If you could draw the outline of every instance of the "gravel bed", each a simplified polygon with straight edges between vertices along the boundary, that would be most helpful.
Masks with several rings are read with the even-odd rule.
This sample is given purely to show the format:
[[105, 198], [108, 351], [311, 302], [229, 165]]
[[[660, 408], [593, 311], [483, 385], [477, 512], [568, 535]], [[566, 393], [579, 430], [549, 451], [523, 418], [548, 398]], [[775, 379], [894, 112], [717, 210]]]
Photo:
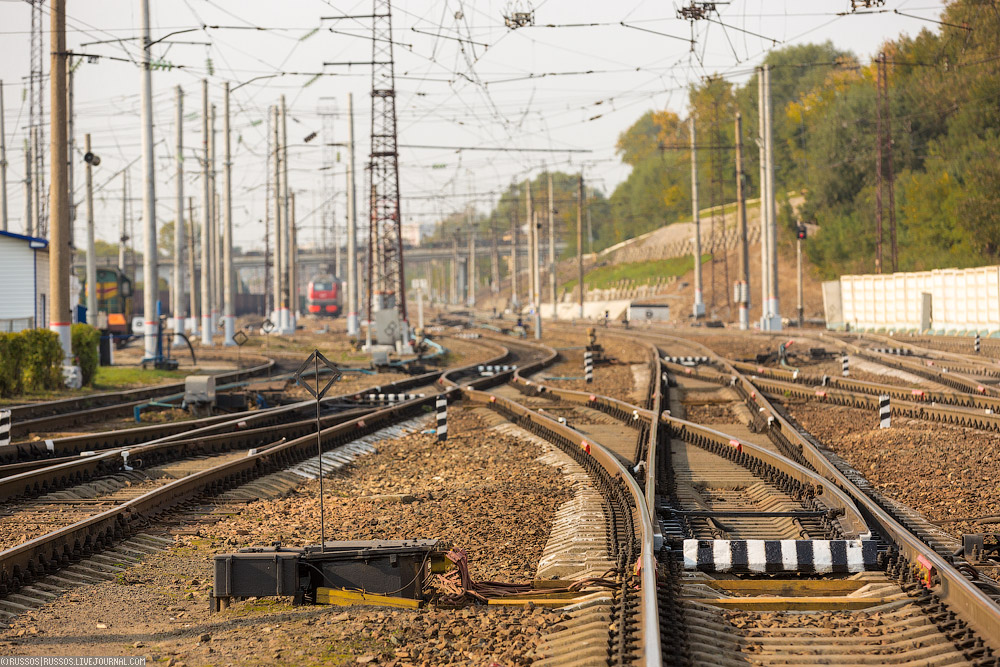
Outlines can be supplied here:
[[[594, 364], [594, 381], [588, 385], [584, 379], [584, 351], [581, 347], [587, 345], [586, 333], [575, 334], [561, 331], [543, 337], [543, 342], [552, 347], [580, 347], [582, 349], [559, 350], [560, 359], [537, 375], [539, 380], [554, 387], [600, 394], [631, 403], [644, 402], [647, 387], [636, 387], [631, 364], [647, 364], [647, 354], [643, 345], [624, 341], [616, 337], [602, 336], [599, 328], [596, 341], [604, 347], [606, 355], [618, 361], [614, 364]], [[581, 378], [576, 380], [543, 380], [548, 376]]]
[[[880, 429], [875, 411], [836, 405], [788, 402], [788, 410], [802, 426], [865, 475], [869, 481], [888, 496], [917, 510], [933, 521], [966, 517], [1000, 516], [1000, 435], [967, 428], [893, 416], [891, 429]], [[970, 521], [952, 521], [941, 525], [943, 529], [960, 540], [962, 534], [998, 530], [999, 524], [975, 524]]]
[[[261, 599], [235, 603], [218, 615], [209, 615], [207, 600], [213, 554], [277, 540], [289, 545], [315, 543], [318, 537], [318, 482], [312, 481], [284, 499], [252, 502], [216, 523], [176, 531], [176, 547], [152, 556], [110, 581], [73, 590], [54, 603], [25, 614], [0, 634], [0, 654], [100, 655], [145, 655], [163, 665], [383, 664], [390, 665], [489, 664], [529, 664], [542, 634], [565, 619], [561, 612], [536, 608], [496, 608], [393, 610], [368, 607], [291, 607], [285, 599]], [[473, 578], [522, 582], [532, 579], [557, 508], [571, 496], [568, 484], [558, 471], [535, 461], [540, 452], [534, 444], [488, 429], [486, 421], [457, 405], [449, 411], [449, 440], [439, 444], [432, 434], [416, 433], [377, 443], [377, 451], [326, 480], [327, 539], [440, 538], [468, 551]]]

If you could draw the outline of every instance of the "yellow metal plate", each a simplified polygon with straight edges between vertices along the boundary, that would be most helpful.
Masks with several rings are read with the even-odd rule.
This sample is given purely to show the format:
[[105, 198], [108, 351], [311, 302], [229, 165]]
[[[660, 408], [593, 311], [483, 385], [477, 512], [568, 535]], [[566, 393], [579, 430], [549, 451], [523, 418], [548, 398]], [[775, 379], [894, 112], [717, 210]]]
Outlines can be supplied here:
[[419, 600], [354, 591], [317, 587], [316, 603], [341, 606], [362, 605], [370, 605], [409, 608], [419, 608], [423, 602]]

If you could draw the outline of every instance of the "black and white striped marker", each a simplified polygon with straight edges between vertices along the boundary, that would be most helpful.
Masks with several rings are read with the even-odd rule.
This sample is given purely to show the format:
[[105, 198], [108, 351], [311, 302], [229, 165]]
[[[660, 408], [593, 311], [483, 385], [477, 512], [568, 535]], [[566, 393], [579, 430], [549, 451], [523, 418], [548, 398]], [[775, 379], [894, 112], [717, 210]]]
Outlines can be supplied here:
[[585, 379], [586, 383], [593, 383], [593, 353], [588, 351], [584, 353], [584, 365]]
[[981, 335], [977, 332], [975, 336], [974, 347], [975, 354], [979, 354], [981, 350]]
[[891, 420], [890, 395], [879, 395], [879, 427], [883, 429], [890, 428]]
[[517, 369], [517, 366], [511, 365], [480, 365], [476, 368], [481, 376], [492, 376], [498, 373], [512, 371]]
[[912, 355], [912, 351], [907, 348], [874, 348], [873, 351], [877, 353], [894, 355], [901, 356], [907, 356]]
[[849, 358], [846, 354], [841, 357], [842, 365], [842, 377], [849, 377]]
[[877, 569], [878, 542], [874, 540], [710, 540], [687, 539], [683, 543], [683, 555], [684, 569], [711, 572], [857, 572]]
[[0, 446], [10, 444], [11, 440], [11, 436], [10, 434], [12, 422], [10, 410], [0, 410]]
[[669, 356], [664, 358], [665, 362], [689, 366], [701, 364], [710, 362], [708, 356]]
[[370, 393], [366, 395], [368, 403], [391, 404], [424, 397], [424, 394], [417, 394], [401, 393], [397, 394], [393, 393], [388, 394], [380, 393], [378, 394]]
[[439, 396], [436, 400], [436, 424], [437, 441], [445, 441], [447, 437], [447, 398], [443, 396]]

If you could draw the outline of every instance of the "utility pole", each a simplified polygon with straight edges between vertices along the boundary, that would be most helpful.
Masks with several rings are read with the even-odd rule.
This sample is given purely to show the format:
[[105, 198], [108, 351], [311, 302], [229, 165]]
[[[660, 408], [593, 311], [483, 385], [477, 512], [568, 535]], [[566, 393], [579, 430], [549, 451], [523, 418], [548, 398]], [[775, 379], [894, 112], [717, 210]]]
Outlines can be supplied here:
[[224, 228], [223, 253], [223, 288], [224, 346], [232, 346], [236, 344], [233, 338], [235, 331], [235, 299], [232, 250], [233, 246], [231, 169], [232, 163], [230, 132], [230, 93], [229, 82], [223, 82], [223, 141], [224, 153], [223, 192], [224, 202], [223, 206]]
[[475, 255], [476, 249], [476, 245], [475, 212], [473, 207], [469, 214], [468, 231], [468, 250], [467, 273], [467, 305], [471, 308], [475, 307], [476, 298], [475, 294], [476, 284], [476, 259]]
[[699, 213], [697, 167], [696, 144], [696, 120], [693, 112], [689, 119], [691, 152], [692, 217], [694, 225], [694, 236], [693, 240], [694, 248], [693, 258], [694, 268], [694, 297], [693, 314], [696, 319], [703, 317], [705, 313], [703, 297], [701, 260], [701, 235]]
[[297, 236], [295, 206], [295, 195], [292, 191], [289, 195], [289, 283], [290, 305], [290, 313], [293, 317], [291, 324], [294, 331], [295, 322], [295, 318], [299, 317], [299, 298], [297, 262]]
[[[49, 328], [58, 334], [64, 358], [64, 366], [72, 365], [71, 335], [72, 317], [69, 293], [72, 244], [69, 234], [69, 200], [66, 180], [67, 172], [65, 159], [51, 159], [51, 178], [52, 192], [50, 236], [50, 269], [49, 273], [51, 304]], [[51, 144], [51, 156], [65, 156], [67, 147], [66, 104], [66, 69], [65, 0], [51, 0], [50, 6], [51, 80], [51, 102], [52, 110], [50, 122]]]
[[144, 358], [151, 358], [155, 356], [159, 325], [157, 309], [158, 293], [157, 233], [155, 209], [155, 161], [153, 135], [152, 88], [151, 82], [150, 53], [151, 46], [149, 13], [149, 0], [141, 0], [142, 42], [143, 43], [141, 77], [142, 119], [142, 148], [144, 168], [143, 212], [145, 230], [143, 267], [144, 283], [144, 335], [145, 349]]
[[[511, 223], [511, 247], [510, 254], [511, 276], [511, 306], [515, 313], [519, 312], [520, 306], [518, 291], [518, 258], [519, 236], [519, 203], [515, 195], [510, 211]], [[516, 194], [516, 187], [514, 191]]]
[[285, 97], [281, 95], [280, 108], [280, 125], [281, 187], [282, 219], [282, 246], [284, 266], [282, 297], [282, 317], [283, 333], [290, 334], [294, 332], [294, 309], [291, 303], [291, 291], [292, 263], [294, 259], [291, 253], [290, 201], [288, 177], [287, 120], [287, 110]]
[[175, 159], [176, 164], [175, 185], [176, 210], [174, 242], [174, 272], [172, 284], [172, 299], [173, 329], [176, 334], [184, 334], [185, 330], [184, 303], [185, 282], [184, 277], [185, 263], [184, 259], [185, 243], [184, 196], [183, 137], [183, 91], [179, 85], [175, 87], [176, 110], [175, 128], [176, 134]]
[[207, 79], [202, 79], [202, 115], [203, 193], [201, 247], [201, 303], [200, 307], [201, 321], [201, 340], [203, 346], [209, 347], [213, 346], [213, 335], [211, 308], [211, 272], [210, 267], [211, 233], [211, 202], [212, 198], [209, 154], [210, 146], [209, 96]]
[[127, 233], [128, 225], [128, 170], [127, 166], [122, 172], [122, 213], [120, 227], [119, 242], [118, 265], [119, 270], [124, 273], [126, 268], [126, 262], [127, 242], [129, 238]]
[[499, 256], [497, 231], [495, 223], [496, 219], [494, 214], [491, 218], [490, 230], [491, 232], [491, 294], [495, 295], [499, 294], [500, 277]]
[[210, 310], [212, 331], [217, 330], [219, 319], [219, 308], [221, 304], [220, 273], [220, 258], [219, 254], [220, 246], [218, 224], [218, 192], [216, 178], [216, 120], [217, 116], [215, 104], [211, 104], [209, 111], [209, 172], [210, 194], [209, 206], [210, 216], [209, 259], [209, 268], [211, 299], [211, 305]]
[[541, 299], [540, 286], [540, 262], [538, 261], [539, 255], [539, 230], [540, 226], [537, 219], [540, 217], [540, 212], [535, 211], [531, 221], [533, 246], [533, 257], [535, 258], [532, 267], [532, 273], [536, 287], [534, 295], [534, 319], [535, 339], [541, 339], [542, 335], [542, 322], [540, 312]]
[[[87, 162], [85, 175], [87, 228], [86, 233], [86, 293], [87, 321], [93, 326], [97, 326], [97, 279], [94, 218], [92, 174], [92, 162]], [[88, 132], [85, 136], [85, 153], [91, 153], [91, 136]]]
[[737, 190], [737, 221], [740, 238], [739, 273], [740, 278], [737, 282], [736, 295], [739, 308], [739, 326], [741, 330], [749, 330], [749, 309], [750, 305], [749, 276], [749, 256], [748, 251], [745, 191], [745, 175], [743, 169], [742, 140], [742, 121], [741, 114], [737, 111], [735, 122], [735, 147]]
[[449, 302], [452, 304], [457, 304], [459, 299], [458, 294], [458, 257], [457, 234], [452, 237], [452, 256], [450, 276]]
[[264, 277], [263, 287], [264, 297], [264, 311], [265, 319], [271, 319], [273, 308], [277, 306], [272, 303], [273, 295], [270, 290], [271, 280], [271, 270], [272, 256], [270, 243], [271, 231], [271, 199], [272, 193], [271, 172], [271, 157], [273, 148], [271, 143], [272, 131], [271, 125], [272, 115], [269, 108], [267, 113], [266, 124], [266, 142], [267, 150], [265, 155], [266, 159], [265, 170], [265, 213], [264, 222], [265, 226]]
[[347, 308], [348, 313], [347, 326], [347, 332], [349, 336], [358, 336], [360, 332], [358, 318], [359, 306], [358, 301], [359, 297], [358, 270], [356, 253], [357, 247], [357, 234], [355, 178], [355, 154], [354, 131], [353, 98], [352, 94], [348, 92], [348, 148], [347, 181], [347, 280], [348, 295]]
[[770, 86], [770, 66], [765, 65], [763, 70], [764, 88], [763, 96], [765, 114], [763, 118], [766, 173], [766, 194], [765, 201], [767, 209], [768, 233], [768, 251], [769, 255], [767, 264], [768, 276], [768, 299], [766, 311], [769, 316], [769, 330], [780, 331], [782, 327], [779, 304], [779, 293], [777, 263], [777, 238], [778, 234], [775, 204], [775, 193], [773, 155], [772, 115]]
[[195, 336], [198, 332], [198, 321], [197, 298], [198, 288], [195, 257], [195, 239], [197, 235], [197, 228], [195, 224], [193, 197], [188, 197], [188, 223], [190, 226], [190, 232], [187, 236], [188, 244], [188, 263], [190, 268], [189, 275], [189, 317], [190, 333]]
[[[24, 141], [25, 167], [25, 177], [24, 181], [25, 191], [25, 211], [24, 222], [25, 234], [29, 236], [34, 236], [34, 231], [32, 223], [33, 203], [32, 204], [33, 197], [31, 169], [32, 163], [31, 143], [29, 138]], [[29, 135], [32, 131], [29, 128]]]
[[800, 223], [797, 228], [796, 250], [797, 260], [797, 303], [798, 325], [801, 329], [804, 323], [803, 277], [802, 254], [802, 243], [806, 235], [805, 227]]
[[7, 176], [7, 168], [8, 164], [6, 156], [5, 123], [3, 107], [4, 102], [3, 93], [3, 82], [0, 80], [0, 231], [8, 231], [8, 225]]
[[549, 294], [553, 309], [552, 314], [552, 320], [558, 319], [556, 297], [557, 287], [556, 264], [554, 224], [555, 226], [555, 207], [553, 193], [553, 181], [551, 171], [548, 175], [548, 252], [549, 278]]
[[278, 126], [279, 118], [278, 106], [274, 106], [270, 109], [273, 120], [272, 126], [273, 162], [274, 203], [275, 234], [273, 270], [272, 282], [274, 310], [276, 316], [275, 327], [280, 332], [282, 328], [282, 296], [281, 292], [283, 267], [282, 252], [283, 241], [282, 236], [281, 194], [280, 183], [280, 150], [279, 139], [280, 135]]
[[530, 177], [526, 181], [526, 202], [527, 222], [528, 264], [529, 302], [533, 307], [536, 302], [537, 285], [535, 279], [535, 273], [534, 269], [537, 265], [537, 257], [535, 253], [535, 221], [533, 201], [532, 185]]
[[74, 199], [74, 159], [75, 145], [74, 122], [74, 97], [72, 52], [68, 52], [65, 61], [67, 80], [67, 150], [66, 154], [67, 174], [67, 185], [69, 212], [69, 236], [71, 248], [75, 249], [75, 235], [76, 205]]
[[582, 224], [584, 201], [584, 187], [582, 169], [578, 177], [577, 200], [577, 232], [576, 236], [577, 248], [577, 259], [579, 299], [579, 310], [578, 315], [581, 320], [584, 316], [584, 300], [585, 296], [584, 275], [582, 245], [583, 243]]

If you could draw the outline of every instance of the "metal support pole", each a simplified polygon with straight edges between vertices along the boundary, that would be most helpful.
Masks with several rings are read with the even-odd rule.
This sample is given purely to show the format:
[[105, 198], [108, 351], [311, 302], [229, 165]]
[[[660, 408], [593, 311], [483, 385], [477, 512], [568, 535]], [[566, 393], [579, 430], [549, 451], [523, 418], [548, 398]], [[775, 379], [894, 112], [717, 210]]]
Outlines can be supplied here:
[[[53, 158], [50, 162], [52, 194], [49, 255], [50, 259], [49, 274], [51, 303], [49, 328], [58, 334], [64, 357], [64, 365], [72, 364], [71, 335], [72, 317], [69, 293], [72, 244], [69, 235], [69, 200], [66, 179], [67, 173], [66, 160]], [[50, 151], [52, 156], [66, 156], [66, 69], [65, 0], [52, 0], [50, 4], [50, 36], [51, 50], [50, 89], [52, 110], [50, 122], [51, 144]]]
[[578, 315], [581, 320], [584, 316], [584, 303], [585, 295], [584, 274], [582, 244], [583, 246], [582, 224], [584, 201], [584, 187], [582, 170], [578, 178], [577, 200], [577, 233], [576, 237], [577, 245], [577, 259], [578, 279], [579, 301], [579, 310]]
[[466, 276], [467, 284], [467, 305], [470, 309], [475, 307], [476, 297], [475, 293], [476, 285], [476, 260], [475, 255], [476, 249], [474, 211], [469, 215], [468, 230], [468, 256]]
[[553, 310], [552, 315], [553, 320], [558, 319], [557, 306], [557, 286], [554, 225], [555, 227], [555, 206], [553, 192], [553, 180], [550, 172], [548, 175], [548, 262], [549, 284], [549, 295]]
[[768, 210], [769, 240], [768, 250], [769, 254], [768, 268], [769, 276], [768, 280], [769, 300], [767, 310], [770, 315], [770, 324], [769, 329], [773, 331], [780, 331], [782, 327], [779, 300], [778, 255], [777, 257], [778, 233], [775, 196], [773, 139], [772, 126], [773, 128], [770, 85], [770, 66], [765, 65], [764, 72], [765, 92], [764, 96], [765, 110], [765, 123], [764, 121], [767, 176], [767, 189], [766, 202]]
[[141, 58], [141, 109], [142, 121], [143, 187], [144, 255], [143, 259], [144, 305], [144, 358], [151, 358], [156, 355], [159, 324], [157, 313], [158, 290], [159, 286], [158, 278], [155, 179], [155, 159], [153, 135], [152, 85], [151, 78], [151, 47], [149, 13], [149, 0], [142, 0], [140, 4], [141, 8], [142, 39], [143, 47]]
[[272, 124], [272, 137], [273, 153], [272, 157], [274, 192], [274, 230], [275, 240], [273, 250], [273, 270], [272, 281], [274, 312], [274, 326], [280, 333], [281, 327], [281, 289], [283, 265], [282, 256], [282, 227], [280, 179], [280, 158], [279, 139], [280, 135], [278, 127], [279, 115], [278, 109], [275, 105], [271, 108]]
[[5, 121], [3, 107], [4, 102], [3, 89], [3, 82], [0, 80], [0, 230], [4, 231], [8, 231], [8, 204], [7, 181], [7, 169], [8, 163], [6, 154]]
[[535, 212], [531, 221], [533, 246], [533, 256], [535, 260], [532, 267], [532, 273], [536, 287], [534, 295], [534, 335], [535, 339], [541, 339], [542, 335], [542, 323], [540, 311], [541, 300], [540, 285], [539, 238], [540, 225], [538, 222], [539, 212]]
[[[183, 91], [179, 85], [175, 88], [176, 106], [176, 118], [175, 122], [176, 140], [175, 154], [176, 172], [175, 194], [176, 198], [176, 209], [174, 243], [174, 266], [172, 286], [172, 302], [173, 328], [176, 334], [184, 334], [186, 318], [184, 317], [185, 265], [184, 255], [185, 247], [184, 190], [183, 141]], [[179, 338], [174, 342], [181, 343]]]
[[518, 290], [518, 258], [519, 236], [519, 220], [518, 222], [519, 203], [515, 196], [511, 210], [511, 247], [510, 256], [511, 290], [511, 306], [515, 313], [519, 311], [520, 305]]
[[360, 332], [358, 319], [359, 307], [359, 294], [357, 256], [357, 232], [355, 178], [355, 154], [354, 131], [353, 98], [352, 94], [348, 92], [348, 148], [347, 181], [347, 286], [348, 293], [347, 310], [347, 332], [349, 336], [358, 336]]
[[299, 299], [297, 257], [298, 253], [295, 204], [295, 195], [293, 191], [289, 196], [289, 268], [290, 322], [290, 326], [294, 330], [296, 319], [300, 316], [299, 309]]
[[[97, 320], [97, 279], [94, 218], [92, 173], [92, 165], [87, 162], [85, 172], [87, 225], [86, 232], [86, 292], [87, 320], [92, 326], [96, 326]], [[91, 136], [88, 132], [85, 136], [85, 149], [86, 153], [91, 153]]]
[[527, 224], [528, 264], [528, 281], [529, 287], [528, 294], [529, 302], [533, 307], [536, 303], [537, 285], [535, 279], [535, 272], [534, 268], [537, 266], [537, 257], [535, 253], [535, 222], [532, 187], [530, 177], [526, 182], [526, 202]]
[[209, 199], [210, 221], [209, 252], [209, 268], [211, 300], [210, 305], [211, 325], [213, 336], [218, 327], [221, 291], [219, 287], [220, 281], [220, 261], [219, 252], [220, 248], [218, 224], [218, 193], [216, 177], [216, 125], [217, 113], [215, 104], [211, 104], [209, 111], [209, 173], [210, 195]]
[[211, 202], [212, 198], [209, 153], [210, 140], [209, 135], [210, 124], [209, 119], [209, 97], [207, 80], [202, 79], [202, 111], [203, 193], [201, 248], [201, 302], [200, 306], [201, 322], [201, 337], [202, 345], [209, 347], [213, 345], [212, 333], [211, 298], [210, 243], [211, 235]]
[[128, 170], [127, 168], [122, 171], [122, 211], [120, 223], [118, 258], [118, 267], [120, 271], [125, 272], [127, 259], [128, 225]]
[[294, 331], [293, 316], [290, 299], [291, 283], [291, 235], [288, 172], [287, 129], [287, 111], [285, 97], [281, 95], [280, 106], [280, 138], [279, 149], [281, 169], [281, 206], [282, 224], [281, 228], [282, 238], [282, 304], [281, 319], [282, 333], [289, 334]]
[[741, 330], [749, 330], [750, 291], [749, 286], [749, 256], [747, 234], [745, 175], [743, 169], [742, 136], [742, 115], [737, 111], [735, 122], [736, 175], [737, 183], [737, 213], [740, 238], [740, 278], [738, 282], [739, 326]]
[[802, 249], [802, 238], [797, 238], [796, 243], [797, 269], [797, 315], [798, 325], [801, 329], [804, 323], [803, 285]]
[[696, 145], [696, 121], [693, 111], [689, 121], [690, 132], [691, 158], [692, 215], [694, 227], [693, 247], [694, 291], [693, 315], [696, 319], [705, 316], [705, 309], [703, 299], [701, 257], [701, 238], [699, 212]]
[[195, 336], [198, 332], [198, 317], [197, 302], [198, 286], [196, 270], [195, 251], [195, 239], [197, 235], [197, 228], [195, 224], [193, 197], [188, 197], [188, 224], [190, 228], [190, 232], [187, 236], [188, 241], [189, 289], [189, 310], [188, 325], [190, 328], [190, 333]]
[[770, 227], [768, 219], [768, 208], [766, 204], [767, 180], [767, 161], [765, 143], [765, 98], [766, 94], [764, 68], [760, 67], [758, 71], [758, 135], [757, 140], [759, 151], [759, 216], [761, 247], [761, 315], [760, 326], [761, 330], [768, 330], [770, 322], [768, 311], [769, 303], [769, 281], [770, 277], [769, 264], [770, 253], [769, 248]]
[[69, 237], [71, 246], [75, 251], [75, 235], [76, 205], [74, 199], [74, 162], [75, 144], [74, 121], [74, 97], [72, 52], [68, 52], [65, 61], [67, 84], [67, 150], [66, 154], [68, 203], [69, 209]]
[[[25, 235], [32, 236], [34, 232], [32, 221], [33, 203], [32, 174], [31, 170], [32, 160], [31, 143], [30, 139], [26, 139], [24, 144], [25, 166], [25, 177], [24, 181], [25, 191], [25, 202], [24, 231]], [[34, 133], [29, 128], [29, 134]]]
[[234, 303], [235, 299], [232, 250], [233, 243], [231, 169], [232, 163], [230, 132], [230, 90], [228, 81], [223, 83], [223, 146], [224, 150], [223, 175], [223, 209], [224, 227], [223, 250], [223, 290], [224, 346], [232, 346], [237, 344], [233, 338], [235, 331], [235, 314]]

